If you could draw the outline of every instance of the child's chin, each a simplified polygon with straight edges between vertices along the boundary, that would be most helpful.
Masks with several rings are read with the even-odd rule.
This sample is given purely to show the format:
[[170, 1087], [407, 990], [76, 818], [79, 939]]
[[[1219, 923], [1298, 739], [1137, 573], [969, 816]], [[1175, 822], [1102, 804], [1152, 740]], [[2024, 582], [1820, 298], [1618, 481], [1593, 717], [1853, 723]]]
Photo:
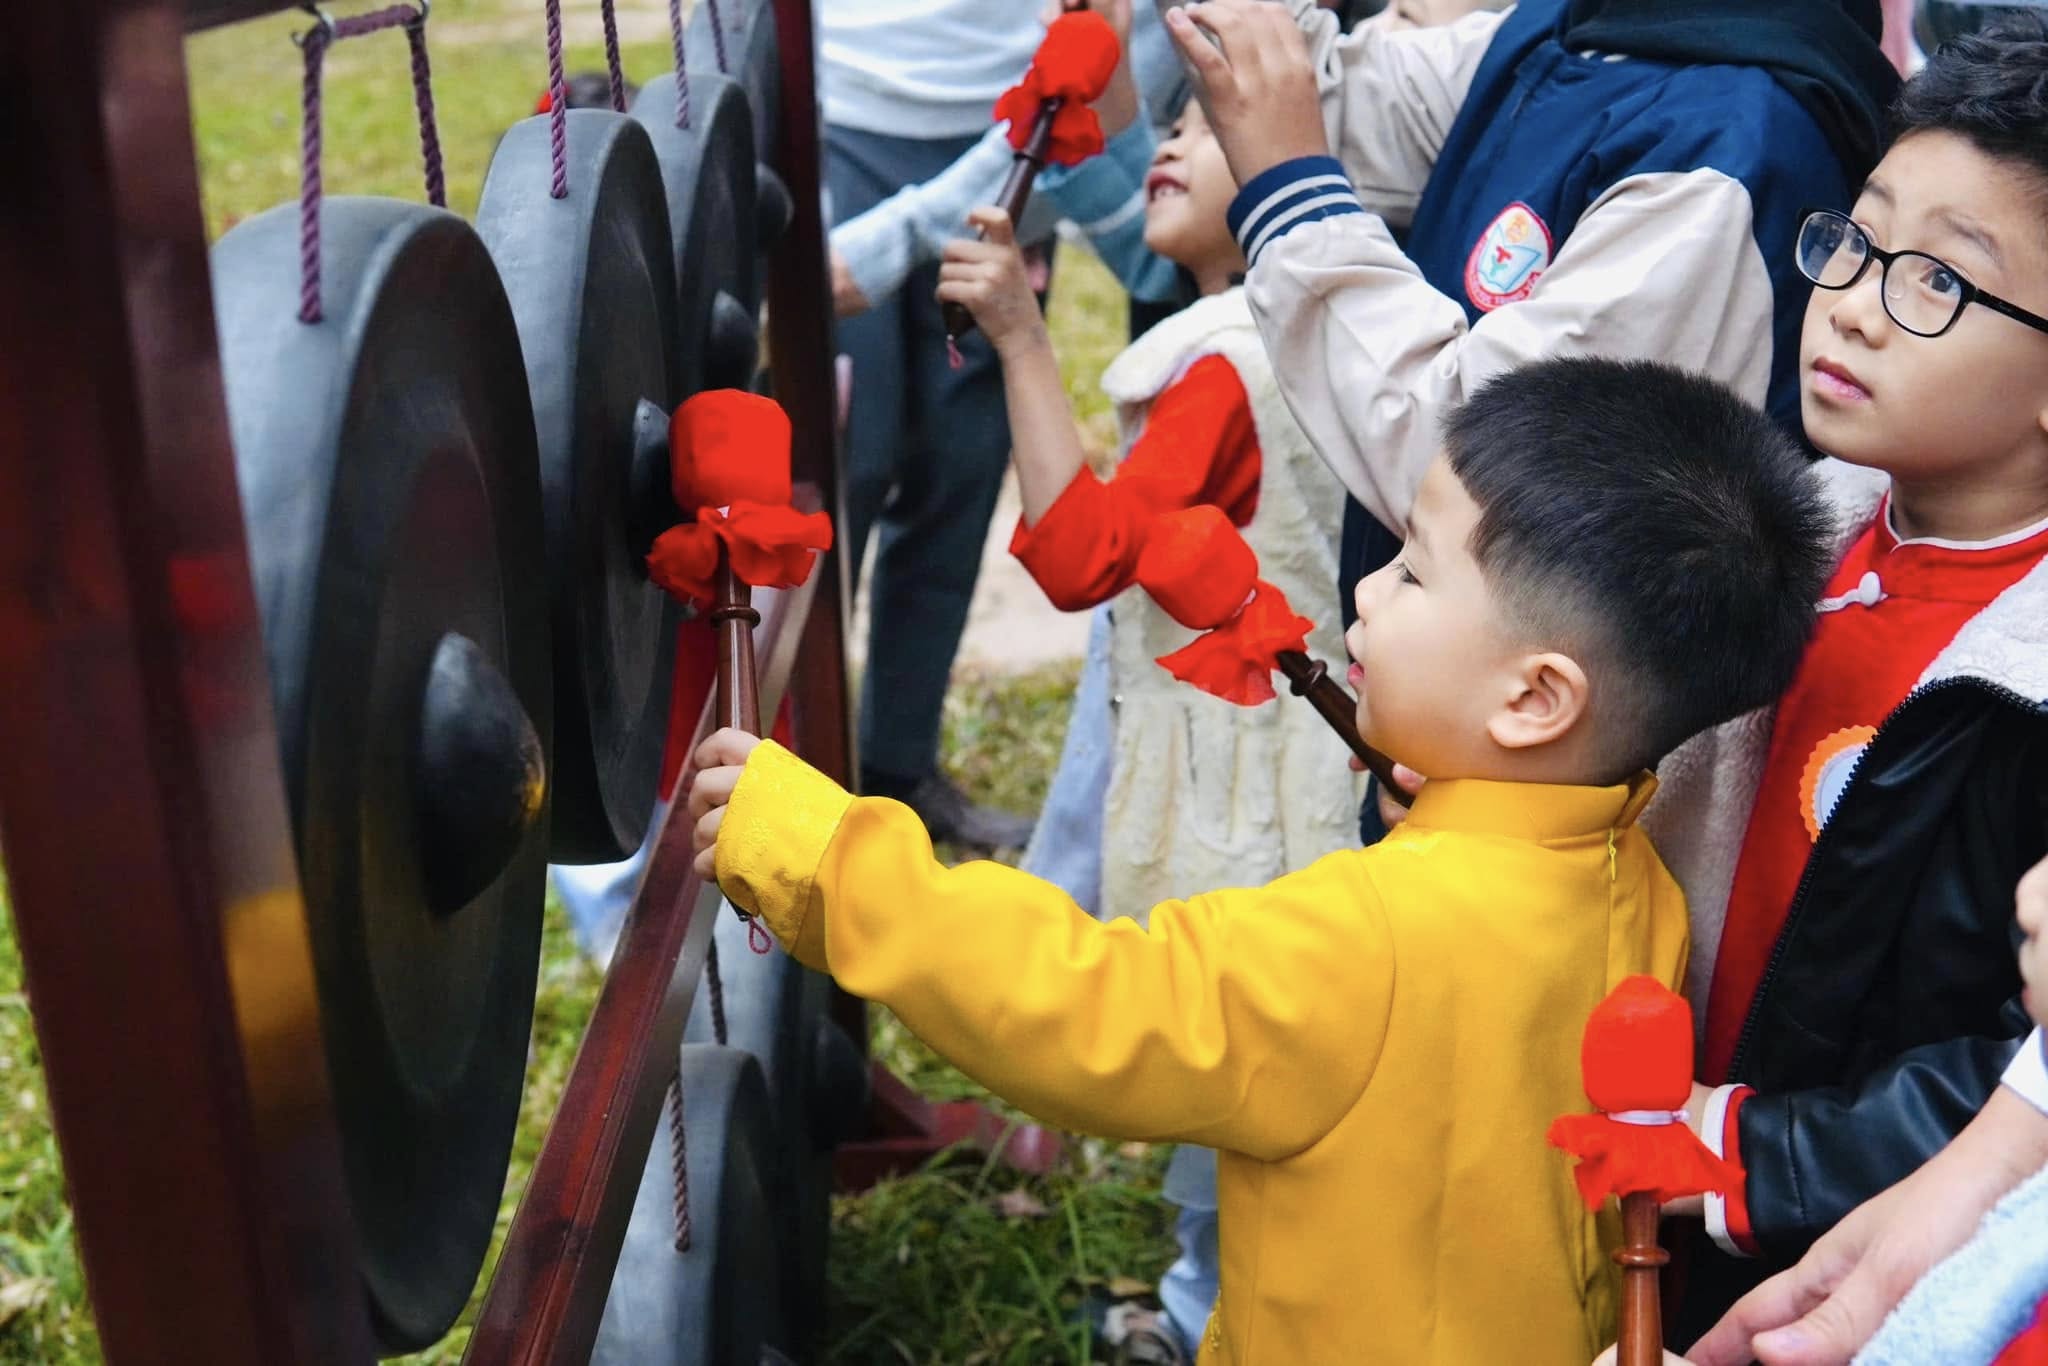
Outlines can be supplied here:
[[1179, 262], [1185, 236], [1177, 219], [1178, 201], [1162, 201], [1156, 203], [1148, 210], [1144, 237], [1145, 245], [1157, 255]]

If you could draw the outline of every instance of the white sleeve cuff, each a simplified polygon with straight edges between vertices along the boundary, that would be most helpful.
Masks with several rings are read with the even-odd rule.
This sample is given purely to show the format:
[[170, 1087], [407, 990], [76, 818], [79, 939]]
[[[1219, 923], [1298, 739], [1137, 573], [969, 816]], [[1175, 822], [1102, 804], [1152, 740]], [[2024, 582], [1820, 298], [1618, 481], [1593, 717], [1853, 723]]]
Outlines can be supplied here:
[[2044, 1057], [2044, 1049], [2048, 1049], [2048, 1043], [2044, 1043], [2044, 1029], [2037, 1027], [2024, 1043], [2002, 1077], [2002, 1083], [2017, 1092], [2043, 1113], [2048, 1115], [2048, 1057]]
[[[1733, 1094], [1740, 1087], [1731, 1084], [1718, 1087], [1711, 1092], [1704, 1107], [1699, 1138], [1717, 1158], [1727, 1158], [1724, 1148], [1727, 1113]], [[1706, 1230], [1717, 1247], [1730, 1256], [1741, 1257], [1749, 1256], [1732, 1239], [1728, 1231], [1726, 1195], [1710, 1191], [1704, 1195], [1703, 1208]]]

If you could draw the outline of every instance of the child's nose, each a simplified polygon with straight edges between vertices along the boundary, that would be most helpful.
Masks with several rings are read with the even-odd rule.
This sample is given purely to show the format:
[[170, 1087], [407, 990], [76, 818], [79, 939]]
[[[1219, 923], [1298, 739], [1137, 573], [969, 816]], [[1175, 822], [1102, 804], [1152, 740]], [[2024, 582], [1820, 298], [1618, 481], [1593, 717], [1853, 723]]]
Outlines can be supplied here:
[[1848, 289], [1838, 292], [1829, 311], [1830, 325], [1839, 336], [1854, 335], [1868, 344], [1879, 344], [1890, 326], [1883, 304], [1883, 271], [1880, 263], [1873, 261], [1863, 277]]

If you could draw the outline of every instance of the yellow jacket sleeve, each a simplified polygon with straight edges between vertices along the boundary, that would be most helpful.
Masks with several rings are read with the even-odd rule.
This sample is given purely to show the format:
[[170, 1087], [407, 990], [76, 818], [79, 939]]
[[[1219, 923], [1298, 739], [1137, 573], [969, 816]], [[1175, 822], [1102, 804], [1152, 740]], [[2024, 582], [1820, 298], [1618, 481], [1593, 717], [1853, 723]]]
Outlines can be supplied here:
[[1260, 889], [1223, 891], [1155, 907], [1147, 931], [1129, 919], [1099, 924], [1053, 885], [991, 862], [946, 869], [935, 861], [922, 823], [897, 802], [852, 798], [779, 747], [764, 742], [750, 760], [722, 825], [716, 858], [721, 886], [738, 907], [756, 915], [800, 961], [829, 971], [847, 990], [889, 1006], [913, 1031], [992, 1092], [1059, 1126], [1119, 1137], [1193, 1141], [1273, 1161], [1314, 1144], [1350, 1109], [1372, 1073], [1384, 1036], [1393, 990], [1393, 953], [1381, 904], [1357, 856], [1339, 854]]

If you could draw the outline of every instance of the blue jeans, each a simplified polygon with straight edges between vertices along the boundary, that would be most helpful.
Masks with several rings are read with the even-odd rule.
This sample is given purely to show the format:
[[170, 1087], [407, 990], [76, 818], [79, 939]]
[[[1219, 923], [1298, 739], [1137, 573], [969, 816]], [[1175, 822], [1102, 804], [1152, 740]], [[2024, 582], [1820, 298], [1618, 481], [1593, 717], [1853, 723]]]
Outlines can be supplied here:
[[658, 802], [642, 846], [619, 863], [565, 866], [553, 864], [549, 869], [560, 901], [571, 922], [579, 947], [601, 965], [607, 965], [649, 856], [652, 842], [667, 804]]
[[1181, 1256], [1165, 1272], [1158, 1288], [1165, 1316], [1190, 1358], [1195, 1356], [1218, 1294], [1220, 1270], [1217, 1204], [1217, 1159], [1214, 1150], [1184, 1144], [1174, 1151], [1165, 1177], [1163, 1197], [1178, 1208], [1175, 1233]]
[[1107, 604], [1094, 608], [1083, 665], [1058, 766], [1021, 865], [1024, 871], [1063, 888], [1083, 910], [1096, 915], [1101, 888], [1103, 807], [1109, 782], [1113, 723], [1110, 678], [1109, 639], [1111, 610]]

